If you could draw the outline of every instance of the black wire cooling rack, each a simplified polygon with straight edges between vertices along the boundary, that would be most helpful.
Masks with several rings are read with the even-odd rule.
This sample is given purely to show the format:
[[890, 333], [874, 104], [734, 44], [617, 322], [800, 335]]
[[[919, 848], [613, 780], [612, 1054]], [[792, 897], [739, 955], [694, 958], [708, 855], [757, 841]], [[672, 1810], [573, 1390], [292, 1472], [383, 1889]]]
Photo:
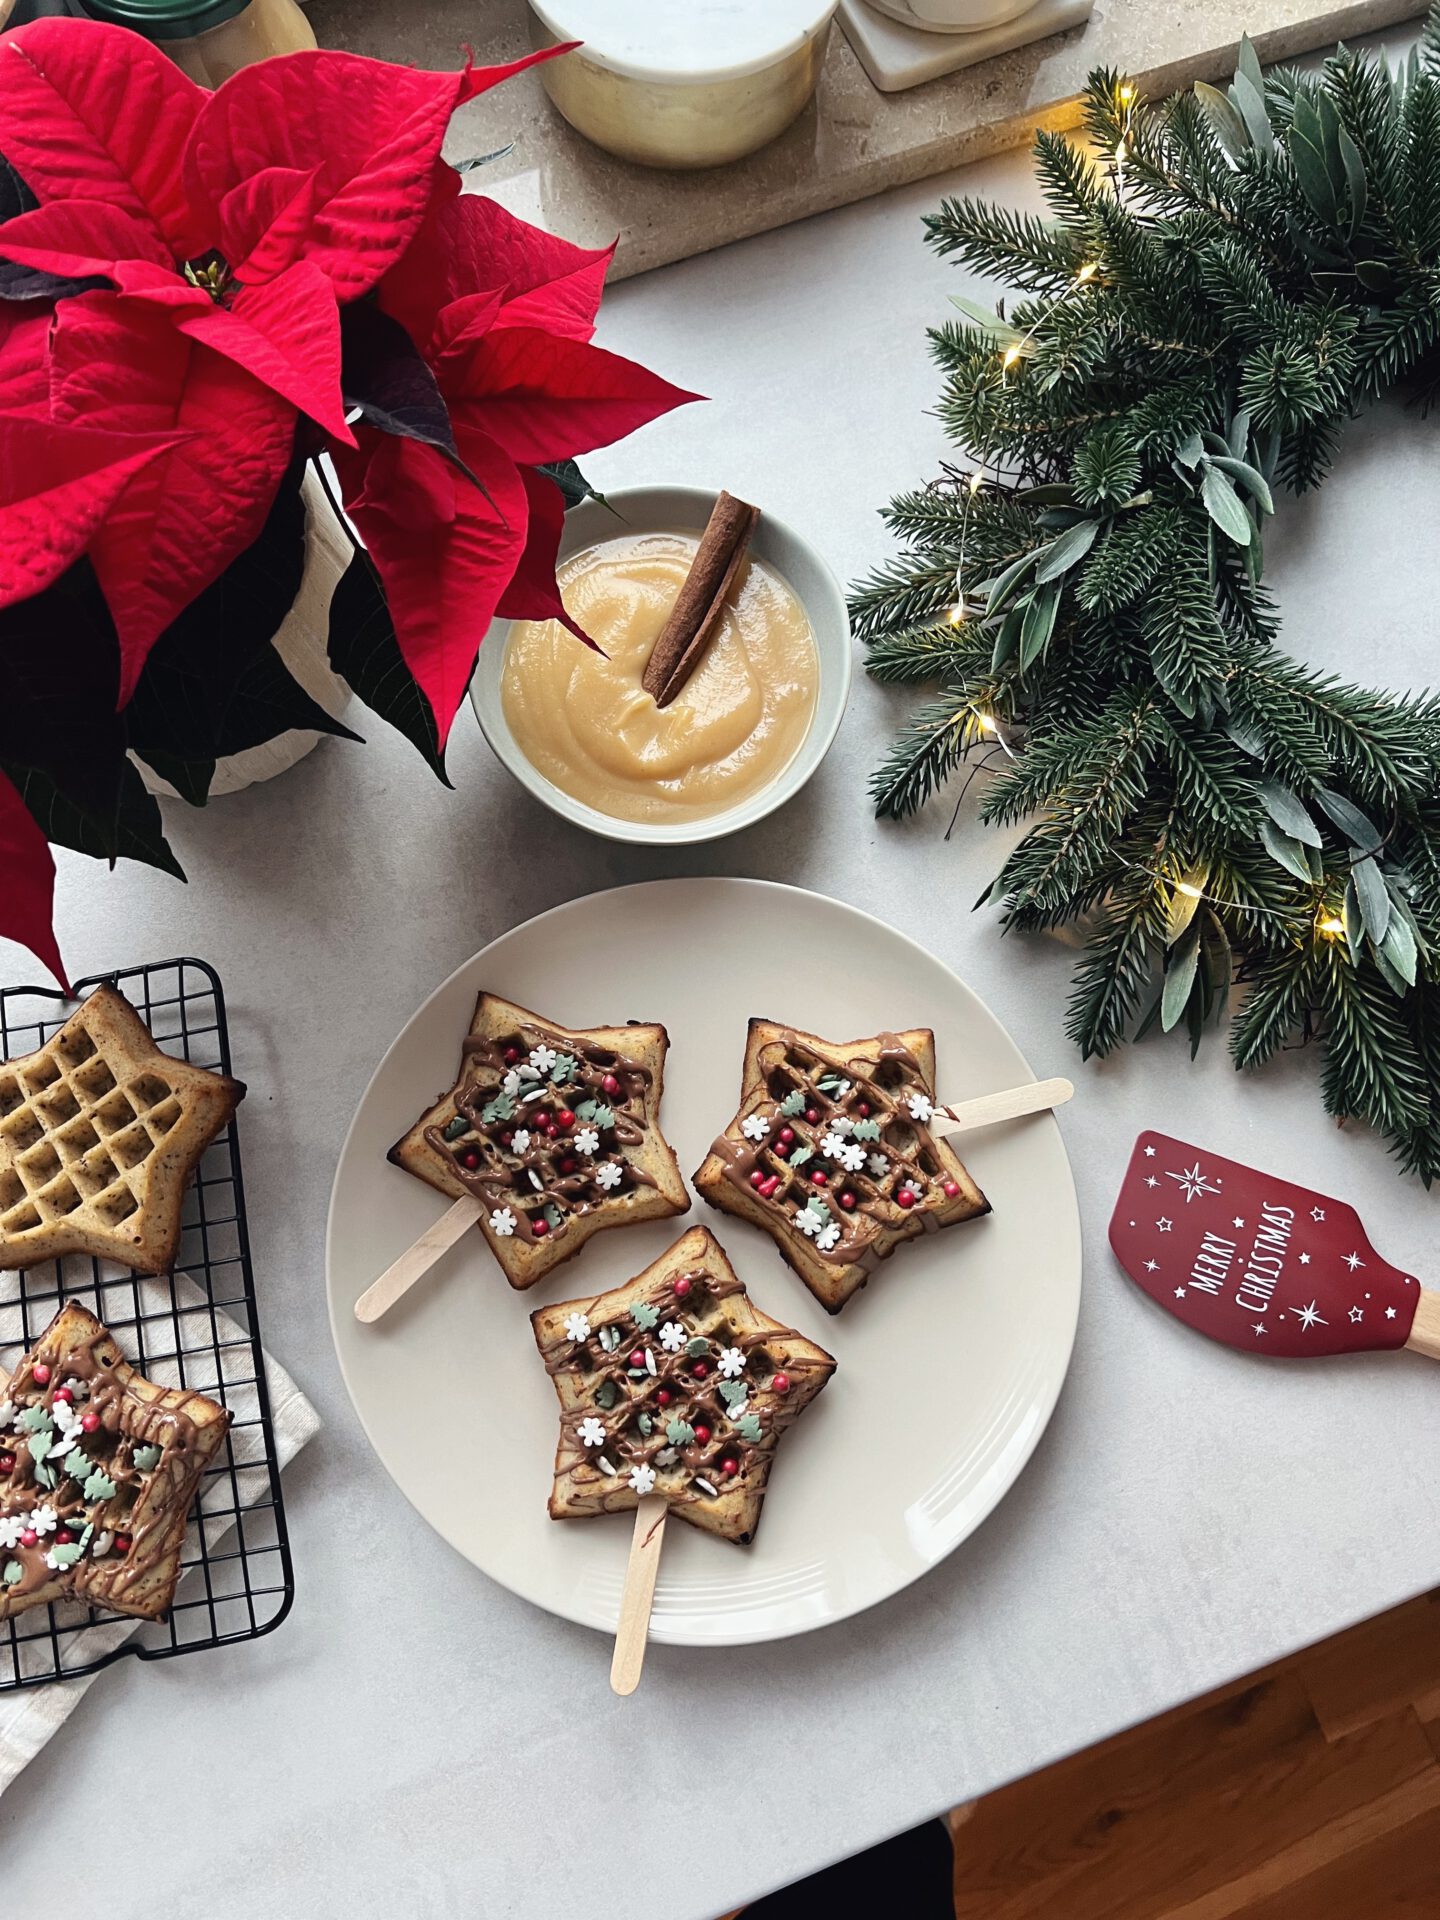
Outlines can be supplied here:
[[[206, 1151], [186, 1198], [176, 1275], [189, 1276], [196, 1293], [168, 1275], [149, 1280], [89, 1258], [71, 1257], [0, 1278], [0, 1348], [7, 1368], [44, 1330], [66, 1299], [77, 1298], [109, 1328], [130, 1360], [150, 1379], [197, 1389], [233, 1409], [227, 1440], [204, 1474], [187, 1531], [176, 1598], [166, 1619], [140, 1623], [69, 1600], [29, 1609], [0, 1625], [0, 1692], [90, 1673], [127, 1654], [155, 1660], [256, 1638], [278, 1627], [293, 1603], [293, 1577], [277, 1456], [258, 1328], [237, 1129], [233, 1122]], [[232, 1072], [222, 987], [216, 973], [200, 960], [184, 958], [90, 976], [76, 984], [77, 997], [103, 982], [117, 987], [136, 1007], [161, 1049], [205, 1069]], [[0, 992], [0, 1057], [6, 1060], [38, 1050], [64, 1022], [76, 1004], [55, 991], [17, 987]]]

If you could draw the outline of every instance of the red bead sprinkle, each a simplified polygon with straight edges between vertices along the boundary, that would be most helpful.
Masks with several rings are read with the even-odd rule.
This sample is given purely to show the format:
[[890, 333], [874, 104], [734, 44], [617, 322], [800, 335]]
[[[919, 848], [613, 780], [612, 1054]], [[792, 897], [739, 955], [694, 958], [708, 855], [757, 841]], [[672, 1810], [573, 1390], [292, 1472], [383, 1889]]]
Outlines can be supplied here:
[[820, 1116], [818, 1110], [812, 1107], [806, 1110], [805, 1118], [809, 1124], [814, 1125], [818, 1123]]
[[631, 1369], [643, 1370], [645, 1366], [645, 1356], [643, 1350], [637, 1349], [630, 1354], [628, 1364]]
[[686, 1276], [680, 1276], [674, 1283], [673, 1290], [676, 1298], [686, 1298], [692, 1290], [692, 1281]]
[[602, 1086], [605, 1093], [612, 1096], [620, 1092], [620, 1082], [615, 1075], [607, 1073], [603, 1078]]
[[479, 1169], [481, 1162], [481, 1154], [476, 1148], [469, 1148], [461, 1156], [461, 1163], [464, 1168], [473, 1171]]
[[788, 1375], [783, 1372], [778, 1372], [773, 1377], [770, 1384], [773, 1391], [780, 1394], [788, 1392], [791, 1383]]
[[838, 1197], [840, 1206], [847, 1211], [853, 1210], [856, 1204], [856, 1197], [852, 1192], [844, 1191]]
[[56, 1545], [63, 1545], [73, 1544], [74, 1534], [67, 1528], [61, 1526], [56, 1533]]
[[896, 1195], [897, 1202], [901, 1208], [908, 1209], [914, 1206], [917, 1196], [910, 1188], [900, 1188]]
[[16, 1463], [16, 1456], [9, 1452], [0, 1452], [0, 1474], [8, 1474], [14, 1471]]
[[72, 1391], [64, 1386], [56, 1390], [52, 1397], [52, 1402], [62, 1402], [66, 1404], [73, 1404], [74, 1396]]
[[504, 1062], [507, 1066], [516, 1066], [520, 1058], [519, 1049], [513, 1046], [505, 1048], [503, 1056]]
[[758, 1168], [752, 1172], [750, 1179], [750, 1184], [754, 1187], [758, 1188], [762, 1187], [767, 1178], [762, 1169]]
[[762, 1183], [759, 1189], [761, 1196], [765, 1198], [771, 1198], [778, 1189], [780, 1183], [778, 1175], [772, 1175]]
[[542, 1238], [546, 1236], [549, 1230], [547, 1222], [543, 1219], [533, 1220], [531, 1226], [532, 1235], [536, 1238]]
[[788, 1146], [792, 1145], [795, 1139], [795, 1134], [793, 1128], [786, 1126], [780, 1129], [778, 1137], [779, 1143]]
[[559, 1168], [562, 1174], [570, 1175], [577, 1171], [578, 1163], [574, 1156], [566, 1155], [559, 1163]]
[[99, 1414], [92, 1410], [87, 1410], [81, 1417], [82, 1430], [87, 1433], [93, 1433], [99, 1430], [101, 1423]]
[[733, 1476], [738, 1470], [738, 1461], [730, 1456], [725, 1456], [720, 1463], [720, 1471], [727, 1476]]
[[656, 1396], [658, 1406], [667, 1407], [671, 1404], [673, 1396], [668, 1388], [660, 1388]]
[[702, 1359], [695, 1362], [692, 1368], [693, 1377], [700, 1381], [708, 1377], [709, 1369], [708, 1363]]
[[576, 1114], [568, 1108], [561, 1108], [556, 1117], [557, 1123], [560, 1129], [567, 1131], [573, 1128], [576, 1123]]
[[696, 1424], [694, 1428], [695, 1440], [697, 1444], [702, 1445], [708, 1444], [712, 1436], [710, 1427], [702, 1422]]
[[823, 1168], [817, 1168], [812, 1171], [810, 1178], [813, 1184], [820, 1186], [828, 1185], [828, 1176]]
[[26, 1528], [20, 1535], [20, 1544], [25, 1547], [32, 1548], [38, 1544], [38, 1535], [34, 1529]]
[[870, 1103], [861, 1100], [857, 1105], [856, 1110], [860, 1118], [866, 1118], [870, 1117], [871, 1111]]
[[126, 1555], [131, 1551], [132, 1543], [131, 1536], [124, 1534], [116, 1534], [113, 1544], [114, 1550], [121, 1555]]
[[51, 1377], [51, 1369], [46, 1363], [37, 1363], [33, 1369], [32, 1376], [36, 1385], [43, 1387], [48, 1384]]
[[783, 1160], [787, 1159], [790, 1151], [790, 1146], [782, 1141], [778, 1141], [774, 1144], [773, 1151], [776, 1156]]
[[501, 1132], [500, 1139], [501, 1145], [507, 1148], [511, 1147], [513, 1140], [513, 1130], [507, 1129]]
[[946, 1196], [950, 1198], [958, 1197], [960, 1191], [960, 1187], [957, 1181], [951, 1180], [944, 1181], [943, 1190]]

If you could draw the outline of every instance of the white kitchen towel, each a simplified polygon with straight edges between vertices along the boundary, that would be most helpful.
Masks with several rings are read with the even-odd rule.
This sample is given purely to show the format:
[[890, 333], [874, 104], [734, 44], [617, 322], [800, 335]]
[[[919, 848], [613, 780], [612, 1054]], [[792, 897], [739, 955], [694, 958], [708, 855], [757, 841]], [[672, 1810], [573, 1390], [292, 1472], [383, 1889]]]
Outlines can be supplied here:
[[[117, 1340], [132, 1361], [137, 1358], [125, 1326], [140, 1314], [147, 1318], [144, 1374], [162, 1385], [180, 1384], [175, 1354], [184, 1353], [186, 1384], [203, 1392], [225, 1382], [227, 1402], [236, 1418], [230, 1438], [240, 1505], [248, 1507], [269, 1493], [260, 1426], [244, 1424], [259, 1414], [249, 1338], [187, 1276], [177, 1274], [173, 1282], [144, 1279], [110, 1268], [98, 1286], [68, 1294], [112, 1325]], [[0, 1693], [0, 1795], [73, 1711], [102, 1671]], [[278, 1460], [282, 1469], [319, 1429], [319, 1416], [287, 1373], [266, 1353], [264, 1363]], [[0, 1379], [12, 1369], [26, 1346], [17, 1274], [4, 1273], [0, 1283]], [[229, 1473], [203, 1482], [199, 1505], [202, 1517], [208, 1504], [225, 1508], [223, 1516], [204, 1523], [206, 1548], [213, 1548], [235, 1526]], [[118, 1618], [84, 1630], [83, 1658], [94, 1659], [122, 1644], [146, 1623]], [[39, 1665], [53, 1666], [53, 1650], [47, 1637], [32, 1649]], [[192, 1559], [199, 1547], [192, 1514], [184, 1558]], [[70, 1616], [77, 1624], [90, 1616], [71, 1602], [68, 1615], [57, 1606], [57, 1622]], [[198, 1576], [198, 1569], [182, 1577], [179, 1599]], [[31, 1306], [31, 1337], [40, 1332]], [[62, 1653], [71, 1635], [61, 1630]]]

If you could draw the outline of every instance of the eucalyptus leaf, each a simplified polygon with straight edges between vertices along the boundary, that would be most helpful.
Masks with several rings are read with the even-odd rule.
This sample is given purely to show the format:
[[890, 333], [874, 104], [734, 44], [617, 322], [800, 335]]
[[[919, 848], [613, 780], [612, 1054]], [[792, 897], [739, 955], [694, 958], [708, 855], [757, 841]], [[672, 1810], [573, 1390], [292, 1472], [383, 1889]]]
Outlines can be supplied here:
[[1349, 192], [1350, 204], [1348, 227], [1348, 237], [1353, 241], [1360, 229], [1367, 208], [1368, 192], [1363, 160], [1351, 136], [1341, 125], [1338, 130], [1338, 146]]
[[1357, 847], [1368, 854], [1379, 850], [1383, 838], [1364, 813], [1345, 796], [1324, 787], [1317, 789], [1314, 796], [1316, 802], [1339, 830]]
[[1033, 549], [1025, 553], [1005, 567], [989, 586], [986, 596], [986, 610], [988, 614], [998, 614], [1014, 596], [1044, 549]]
[[1266, 781], [1257, 786], [1257, 795], [1269, 816], [1288, 836], [1309, 846], [1319, 847], [1323, 845], [1322, 835], [1299, 798], [1294, 792], [1274, 781]]
[[1416, 982], [1418, 959], [1418, 950], [1413, 933], [1402, 916], [1393, 910], [1382, 946], [1383, 953], [1408, 986], [1413, 986]]
[[1377, 948], [1383, 944], [1390, 923], [1392, 907], [1389, 893], [1379, 866], [1373, 857], [1366, 857], [1355, 861], [1352, 867], [1352, 874], [1366, 932]]
[[1004, 344], [1014, 343], [1021, 338], [1020, 332], [992, 309], [963, 296], [950, 295], [950, 303], [975, 325]]
[[[1167, 910], [1166, 946], [1174, 946], [1190, 926], [1201, 904], [1200, 891], [1190, 892], [1176, 886], [1172, 891]], [[1189, 882], [1198, 889], [1203, 884], [1203, 878]]]
[[1263, 79], [1253, 79], [1241, 69], [1236, 74], [1230, 88], [1230, 96], [1239, 112], [1255, 146], [1260, 152], [1269, 155], [1275, 152], [1275, 136], [1264, 101]]
[[1174, 457], [1184, 468], [1193, 469], [1203, 457], [1204, 447], [1200, 432], [1193, 432], [1175, 449]]
[[1036, 589], [1031, 599], [1022, 627], [1019, 666], [1022, 673], [1042, 655], [1048, 645], [1054, 626], [1061, 594], [1060, 582], [1052, 582]]
[[1098, 533], [1098, 521], [1081, 519], [1062, 533], [1041, 552], [1036, 568], [1035, 577], [1037, 585], [1055, 580], [1076, 565], [1089, 551]]
[[1292, 128], [1287, 150], [1303, 193], [1321, 219], [1333, 222], [1337, 216], [1336, 194], [1321, 150], [1301, 133]]
[[1201, 492], [1207, 511], [1217, 527], [1238, 545], [1248, 546], [1252, 537], [1252, 526], [1234, 486], [1228, 477], [1207, 461], [1202, 475]]
[[1363, 952], [1364, 925], [1358, 897], [1358, 893], [1352, 873], [1345, 890], [1343, 909], [1343, 919], [1348, 950], [1352, 965], [1358, 967]]
[[1203, 81], [1194, 83], [1194, 93], [1214, 133], [1228, 156], [1237, 161], [1252, 145], [1249, 132], [1241, 115], [1231, 100], [1217, 88]]
[[1261, 821], [1261, 839], [1268, 853], [1284, 868], [1300, 880], [1310, 883], [1312, 876], [1303, 845], [1280, 830], [1270, 818]]
[[1170, 954], [1165, 974], [1161, 1000], [1161, 1023], [1164, 1031], [1170, 1032], [1182, 1017], [1195, 980], [1200, 950], [1200, 927], [1192, 923]]
[[1242, 459], [1227, 455], [1211, 455], [1211, 464], [1225, 473], [1245, 487], [1267, 515], [1273, 515], [1275, 509], [1272, 492], [1263, 475], [1253, 466]]

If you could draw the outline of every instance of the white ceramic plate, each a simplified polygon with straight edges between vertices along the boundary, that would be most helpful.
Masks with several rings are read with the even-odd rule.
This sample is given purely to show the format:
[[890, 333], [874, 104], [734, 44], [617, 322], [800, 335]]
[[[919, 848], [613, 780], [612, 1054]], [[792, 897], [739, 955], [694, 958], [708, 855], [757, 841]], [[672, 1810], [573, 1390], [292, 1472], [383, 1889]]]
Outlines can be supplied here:
[[[465, 963], [422, 1005], [387, 1053], [361, 1101], [337, 1166], [328, 1227], [327, 1280], [333, 1336], [351, 1398], [380, 1459], [421, 1515], [476, 1566], [518, 1594], [575, 1622], [614, 1631], [631, 1531], [628, 1515], [557, 1524], [546, 1516], [559, 1407], [532, 1340], [529, 1309], [626, 1281], [698, 1218], [715, 1230], [759, 1306], [824, 1344], [839, 1360], [837, 1375], [780, 1446], [755, 1545], [742, 1549], [679, 1525], [669, 1528], [652, 1621], [653, 1638], [684, 1644], [737, 1644], [781, 1637], [837, 1621], [894, 1594], [950, 1553], [991, 1512], [1025, 1465], [1054, 1407], [1069, 1361], [1080, 1296], [1081, 1251], [1074, 1185], [1056, 1122], [1043, 1115], [973, 1136], [963, 1155], [995, 1207], [992, 1215], [901, 1247], [838, 1318], [827, 1316], [759, 1230], [697, 1202], [688, 1218], [602, 1234], [527, 1294], [512, 1292], [477, 1232], [468, 1236], [384, 1321], [366, 1328], [352, 1316], [359, 1293], [441, 1212], [442, 1197], [384, 1160], [388, 1147], [451, 1080], [478, 990], [488, 987], [571, 1026], [660, 1020], [671, 1034], [661, 1121], [688, 1174], [735, 1111], [748, 1017], [774, 1017], [841, 1040], [918, 1024], [936, 1029], [941, 1098], [962, 1099], [1035, 1077], [997, 1019], [943, 964], [879, 920], [822, 896], [762, 881], [717, 878], [660, 881], [588, 896], [526, 922]], [[479, 1494], [459, 1464], [479, 1457], [491, 1463]], [[825, 955], [822, 967], [777, 966], [781, 953]], [[437, 1364], [460, 1390], [434, 1394]]]

